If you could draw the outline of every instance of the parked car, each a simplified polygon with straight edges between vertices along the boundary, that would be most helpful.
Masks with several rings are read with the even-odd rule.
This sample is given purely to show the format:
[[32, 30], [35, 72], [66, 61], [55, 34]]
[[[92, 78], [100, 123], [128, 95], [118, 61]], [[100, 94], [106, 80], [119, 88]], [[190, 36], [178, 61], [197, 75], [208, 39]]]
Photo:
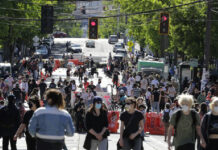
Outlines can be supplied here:
[[43, 45], [39, 46], [39, 48], [35, 51], [34, 55], [37, 56], [42, 56], [42, 58], [44, 58], [48, 57], [48, 50], [46, 46], [44, 45]]
[[117, 35], [110, 35], [108, 41], [109, 44], [114, 44], [118, 42], [118, 38]]
[[63, 32], [59, 31], [55, 31], [57, 32], [53, 33], [53, 36], [56, 38], [63, 38], [67, 37], [67, 34]]
[[91, 40], [87, 40], [89, 41], [86, 41], [86, 47], [95, 48], [95, 41]]
[[3, 78], [5, 78], [3, 77], [7, 74], [11, 74], [12, 72], [11, 64], [9, 63], [0, 63], [0, 77]]
[[113, 48], [113, 52], [116, 52], [117, 49], [124, 49], [125, 47], [124, 43], [119, 42], [115, 44]]
[[122, 61], [124, 57], [125, 58], [126, 57], [125, 54], [121, 53], [118, 53], [113, 56], [113, 60], [115, 60]]

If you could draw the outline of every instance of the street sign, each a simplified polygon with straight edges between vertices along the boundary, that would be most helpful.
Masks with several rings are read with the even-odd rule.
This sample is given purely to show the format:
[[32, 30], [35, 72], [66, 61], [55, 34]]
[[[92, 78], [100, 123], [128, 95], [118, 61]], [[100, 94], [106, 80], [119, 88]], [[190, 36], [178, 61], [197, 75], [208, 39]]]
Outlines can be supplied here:
[[129, 41], [128, 44], [129, 47], [133, 47], [134, 43], [131, 41]]
[[33, 43], [38, 43], [39, 41], [39, 40], [38, 36], [34, 36], [32, 40], [35, 42]]
[[39, 46], [39, 43], [33, 43], [34, 48], [35, 47]]

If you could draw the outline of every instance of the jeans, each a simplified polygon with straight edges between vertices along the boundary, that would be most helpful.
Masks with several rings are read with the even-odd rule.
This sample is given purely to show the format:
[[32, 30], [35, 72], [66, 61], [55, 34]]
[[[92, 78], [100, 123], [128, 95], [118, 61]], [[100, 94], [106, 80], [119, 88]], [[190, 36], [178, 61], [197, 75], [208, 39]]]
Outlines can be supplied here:
[[134, 138], [133, 144], [134, 142], [133, 146], [134, 145], [132, 149], [131, 147], [130, 140], [128, 138], [124, 138], [124, 148], [123, 146], [122, 150], [132, 150], [130, 149], [137, 150], [141, 150], [142, 146], [142, 142], [140, 137], [139, 137], [135, 139]]
[[11, 149], [12, 150], [17, 150], [16, 143], [17, 142], [13, 140], [13, 137], [15, 136], [3, 136], [3, 150], [8, 150], [9, 141], [10, 141]]
[[101, 141], [96, 140], [92, 139], [91, 142], [91, 146], [90, 150], [97, 150], [98, 147], [98, 150], [107, 150], [108, 148], [108, 140], [106, 138]]
[[63, 146], [63, 142], [59, 141], [61, 142], [48, 142], [47, 140], [37, 139], [36, 142], [36, 150], [62, 150]]
[[152, 112], [156, 112], [154, 111], [156, 110], [158, 114], [160, 112], [159, 107], [159, 102], [153, 102], [152, 105]]

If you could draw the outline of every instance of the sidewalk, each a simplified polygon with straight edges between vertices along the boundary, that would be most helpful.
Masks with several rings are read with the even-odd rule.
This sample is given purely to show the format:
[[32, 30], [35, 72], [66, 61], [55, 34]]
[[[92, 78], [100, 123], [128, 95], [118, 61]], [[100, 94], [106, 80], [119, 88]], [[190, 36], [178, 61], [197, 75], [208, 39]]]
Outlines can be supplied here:
[[[164, 137], [162, 136], [148, 135], [150, 136], [145, 137], [145, 141], [143, 143], [144, 149], [147, 150], [167, 150], [167, 143], [163, 141]], [[80, 134], [76, 133], [73, 137], [67, 137], [65, 138], [65, 142], [67, 146], [68, 150], [84, 150], [83, 147], [83, 146], [85, 139], [86, 134]], [[111, 134], [108, 139], [109, 145], [109, 149], [107, 150], [116, 150], [117, 148], [117, 142], [119, 138], [119, 134]], [[26, 150], [26, 145], [25, 138], [20, 138], [22, 139], [18, 139], [17, 144], [17, 149], [20, 150]], [[0, 140], [0, 150], [2, 149], [2, 137]]]

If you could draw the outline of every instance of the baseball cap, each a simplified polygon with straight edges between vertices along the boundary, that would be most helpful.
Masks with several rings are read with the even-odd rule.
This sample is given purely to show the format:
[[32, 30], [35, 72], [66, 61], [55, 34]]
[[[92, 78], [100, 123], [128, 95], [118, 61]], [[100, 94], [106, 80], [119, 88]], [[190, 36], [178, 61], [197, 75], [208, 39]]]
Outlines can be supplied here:
[[97, 102], [102, 102], [103, 101], [101, 97], [97, 96], [95, 96], [93, 100], [93, 104]]

